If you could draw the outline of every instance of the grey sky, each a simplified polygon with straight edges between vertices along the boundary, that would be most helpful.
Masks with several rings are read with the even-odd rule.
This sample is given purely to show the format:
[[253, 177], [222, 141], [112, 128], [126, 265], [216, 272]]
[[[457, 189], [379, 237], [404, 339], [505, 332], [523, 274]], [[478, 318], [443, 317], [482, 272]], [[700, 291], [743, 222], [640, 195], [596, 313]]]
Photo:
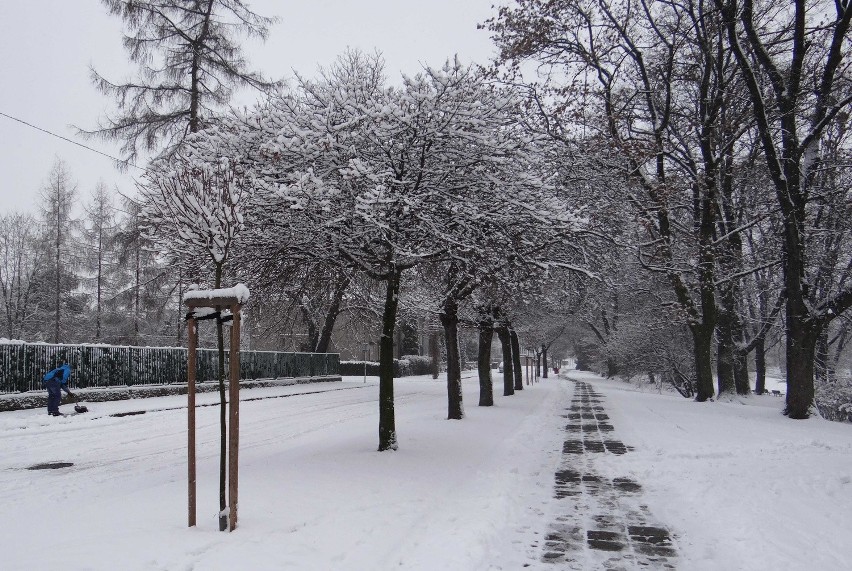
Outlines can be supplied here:
[[[273, 78], [292, 78], [292, 69], [310, 77], [348, 47], [382, 51], [388, 76], [395, 81], [399, 71], [414, 73], [424, 64], [437, 66], [456, 53], [463, 62], [485, 63], [494, 51], [487, 32], [475, 27], [491, 15], [498, 0], [249, 0], [253, 9], [264, 16], [278, 16], [281, 21], [271, 29], [269, 40], [264, 44], [254, 42], [245, 46], [252, 66]], [[118, 146], [98, 141], [77, 139], [70, 125], [93, 127], [112, 102], [96, 91], [89, 80], [89, 64], [111, 79], [126, 79], [133, 70], [128, 65], [121, 44], [121, 20], [109, 16], [99, 0], [0, 0], [0, 111], [113, 155], [118, 155]], [[77, 184], [81, 200], [86, 200], [99, 179], [128, 193], [133, 193], [133, 176], [141, 172], [132, 168], [126, 173], [119, 173], [108, 159], [0, 116], [0, 214], [15, 210], [35, 210], [40, 189], [56, 156], [64, 159]]]

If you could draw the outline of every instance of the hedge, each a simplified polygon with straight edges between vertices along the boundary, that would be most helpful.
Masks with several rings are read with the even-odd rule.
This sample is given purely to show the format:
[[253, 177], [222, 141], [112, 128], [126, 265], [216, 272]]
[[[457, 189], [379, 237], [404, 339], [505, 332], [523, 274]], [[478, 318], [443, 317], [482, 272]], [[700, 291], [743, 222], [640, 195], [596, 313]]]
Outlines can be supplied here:
[[[187, 382], [187, 349], [93, 345], [65, 345], [18, 343], [0, 343], [0, 393], [23, 392], [42, 389], [43, 374], [64, 362], [70, 363], [72, 370], [70, 388], [156, 385]], [[240, 351], [240, 379], [255, 379], [326, 376], [339, 374], [339, 354], [289, 353], [262, 351]], [[216, 380], [218, 357], [216, 349], [197, 349], [197, 378], [199, 382]], [[226, 351], [225, 362], [228, 367], [229, 356]]]
[[[412, 356], [404, 356], [400, 359], [394, 359], [394, 378], [409, 376], [431, 374], [431, 357], [411, 355]], [[361, 376], [365, 374], [365, 361], [341, 361], [340, 364], [339, 374], [345, 376]], [[379, 362], [368, 361], [366, 364], [366, 374], [370, 376], [379, 376]]]

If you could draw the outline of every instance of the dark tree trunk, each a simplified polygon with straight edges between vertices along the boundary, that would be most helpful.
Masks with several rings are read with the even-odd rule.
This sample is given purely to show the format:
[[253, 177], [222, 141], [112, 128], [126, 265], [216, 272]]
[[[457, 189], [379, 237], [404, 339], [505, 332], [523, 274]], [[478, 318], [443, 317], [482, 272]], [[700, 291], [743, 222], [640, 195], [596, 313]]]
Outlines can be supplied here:
[[542, 346], [542, 354], [541, 361], [543, 365], [543, 373], [542, 378], [548, 378], [548, 370], [549, 366], [548, 359], [548, 346]]
[[303, 342], [299, 343], [297, 348], [294, 338], [294, 350], [308, 352], [313, 352], [319, 341], [319, 333], [308, 306], [304, 304], [306, 300], [303, 299], [300, 306], [307, 329], [307, 340]]
[[531, 375], [532, 379], [527, 382], [528, 385], [536, 381], [540, 374], [539, 373], [542, 361], [541, 357], [543, 357], [539, 351], [534, 351], [534, 362]]
[[735, 349], [733, 353], [733, 363], [735, 388], [738, 395], [747, 395], [751, 394], [751, 388], [748, 367], [748, 354], [742, 351]]
[[735, 392], [733, 357], [733, 340], [731, 334], [728, 318], [720, 313], [716, 331], [717, 341], [717, 373], [718, 393], [720, 396], [724, 394], [731, 394]]
[[766, 375], [765, 338], [761, 337], [755, 340], [755, 391], [758, 395], [766, 393], [765, 383]]
[[606, 362], [607, 372], [607, 378], [612, 378], [616, 376], [619, 372], [619, 368], [615, 360], [611, 358], [607, 358]]
[[723, 307], [717, 311], [717, 377], [719, 394], [735, 392], [739, 395], [747, 395], [751, 393], [747, 365], [747, 353], [741, 349], [744, 333], [742, 323], [736, 311], [736, 303], [735, 299], [739, 294], [738, 288], [729, 285], [719, 296]]
[[690, 329], [693, 339], [693, 347], [695, 364], [696, 384], [696, 393], [695, 400], [698, 402], [703, 402], [714, 397], [714, 392], [712, 368], [712, 351], [713, 327], [708, 327], [700, 325], [693, 325]]
[[512, 364], [514, 371], [514, 390], [523, 390], [523, 372], [520, 357], [519, 339], [514, 329], [509, 328], [509, 332], [512, 352]]
[[[178, 310], [176, 317], [176, 342], [177, 346], [182, 346], [182, 325], [183, 321], [181, 312]], [[182, 260], [179, 266], [178, 285], [178, 297], [179, 303], [182, 303], [184, 291], [184, 286], [182, 268], [181, 270]]]
[[503, 325], [495, 329], [501, 344], [503, 356], [503, 372], [504, 396], [510, 396], [514, 394], [513, 373], [513, 365], [511, 344], [509, 331], [507, 326]]
[[491, 347], [493, 335], [493, 323], [489, 320], [482, 320], [479, 324], [478, 367], [479, 386], [480, 386], [479, 406], [493, 406], [493, 387], [491, 373]]
[[455, 299], [448, 297], [444, 303], [440, 318], [444, 330], [447, 355], [447, 380], [448, 402], [448, 419], [461, 420], [464, 416], [461, 381], [461, 371], [458, 338], [458, 306]]
[[394, 450], [398, 448], [397, 436], [395, 428], [393, 351], [394, 333], [398, 304], [398, 300], [401, 272], [394, 265], [386, 278], [386, 298], [384, 306], [382, 321], [382, 333], [379, 346], [379, 442], [378, 451]]
[[787, 388], [785, 414], [791, 419], [804, 419], [809, 418], [814, 401], [814, 366], [816, 346], [819, 334], [813, 325], [803, 323], [800, 315], [790, 311], [788, 304], [786, 356]]
[[331, 305], [326, 314], [318, 341], [314, 349], [316, 353], [327, 353], [330, 345], [332, 334], [337, 317], [340, 313], [340, 309], [344, 295], [350, 283], [350, 277], [344, 277], [337, 282], [334, 293]]

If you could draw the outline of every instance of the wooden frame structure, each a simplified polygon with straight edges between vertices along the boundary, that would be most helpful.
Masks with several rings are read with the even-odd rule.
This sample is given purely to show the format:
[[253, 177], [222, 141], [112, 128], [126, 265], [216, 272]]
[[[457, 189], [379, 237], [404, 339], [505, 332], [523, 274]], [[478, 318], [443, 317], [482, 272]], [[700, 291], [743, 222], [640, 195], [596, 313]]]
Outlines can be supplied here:
[[[200, 293], [208, 295], [185, 297], [184, 301], [190, 309], [187, 314], [188, 346], [187, 391], [188, 415], [188, 527], [196, 526], [196, 482], [195, 401], [197, 366], [196, 351], [198, 344], [197, 320], [216, 319], [223, 322], [231, 321], [229, 381], [228, 486], [228, 531], [234, 531], [237, 523], [238, 486], [239, 426], [239, 387], [240, 365], [239, 357], [240, 319], [241, 299], [238, 295], [223, 295], [219, 294], [230, 290], [211, 290]], [[222, 316], [222, 311], [225, 307], [232, 313], [228, 316]], [[199, 312], [200, 309], [211, 309], [211, 311]]]

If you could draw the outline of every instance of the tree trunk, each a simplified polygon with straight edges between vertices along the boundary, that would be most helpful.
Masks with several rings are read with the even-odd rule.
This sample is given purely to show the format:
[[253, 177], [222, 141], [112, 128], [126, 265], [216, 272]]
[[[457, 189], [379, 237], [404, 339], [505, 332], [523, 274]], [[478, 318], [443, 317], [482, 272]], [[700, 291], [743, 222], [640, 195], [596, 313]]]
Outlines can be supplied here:
[[751, 394], [751, 388], [748, 367], [748, 354], [735, 348], [733, 352], [733, 359], [734, 382], [737, 395], [747, 395]]
[[514, 394], [513, 373], [513, 365], [511, 344], [508, 326], [502, 325], [495, 329], [501, 344], [503, 356], [503, 374], [504, 396], [510, 396]]
[[442, 311], [439, 317], [444, 329], [447, 357], [448, 419], [461, 420], [464, 416], [461, 381], [461, 370], [458, 337], [458, 306], [456, 300], [448, 296], [444, 303]]
[[[139, 344], [139, 322], [140, 300], [141, 278], [141, 244], [137, 236], [135, 247], [135, 277], [134, 300], [134, 338], [137, 345]], [[217, 285], [221, 279], [221, 267], [217, 265]]]
[[493, 406], [493, 389], [491, 373], [491, 347], [493, 335], [493, 323], [489, 320], [481, 320], [479, 324], [478, 367], [479, 386], [480, 386], [479, 406]]
[[61, 239], [61, 209], [62, 203], [61, 198], [58, 198], [56, 207], [57, 213], [55, 244], [55, 294], [54, 298], [55, 310], [54, 337], [54, 343], [60, 343], [60, 294], [61, 282], [60, 261]]
[[542, 354], [541, 361], [543, 365], [543, 373], [542, 378], [548, 378], [548, 370], [549, 366], [548, 359], [548, 346], [542, 346]]
[[395, 427], [394, 392], [393, 349], [395, 324], [398, 306], [398, 298], [401, 275], [401, 271], [393, 265], [386, 279], [386, 296], [382, 319], [382, 333], [379, 345], [379, 442], [378, 451], [398, 450], [397, 436]]
[[[219, 417], [220, 431], [219, 499], [219, 531], [225, 531], [228, 526], [228, 518], [225, 512], [227, 505], [226, 495], [227, 483], [226, 479], [227, 469], [227, 432], [226, 409], [226, 395], [224, 381], [225, 364], [224, 359], [224, 337], [222, 320], [216, 319], [216, 326], [218, 357], [218, 385], [220, 401]], [[223, 262], [216, 263], [214, 289], [221, 288], [223, 269]], [[215, 310], [219, 311], [224, 308], [217, 307]]]
[[509, 331], [512, 354], [512, 363], [514, 370], [514, 390], [523, 390], [523, 372], [520, 357], [520, 352], [518, 336], [514, 329], [513, 330], [510, 326]]
[[693, 348], [695, 364], [696, 384], [696, 393], [695, 400], [698, 402], [703, 402], [714, 397], [714, 393], [712, 366], [712, 346], [713, 332], [714, 328], [700, 325], [693, 325], [690, 329], [693, 339]]
[[184, 291], [183, 274], [181, 269], [179, 269], [178, 284], [178, 305], [176, 329], [177, 346], [182, 346], [182, 307]]
[[319, 331], [314, 321], [309, 308], [306, 304], [307, 300], [303, 297], [300, 306], [303, 318], [307, 327], [307, 337], [306, 341], [299, 343], [300, 351], [309, 352], [313, 352], [319, 343]]
[[439, 370], [440, 354], [438, 334], [436, 331], [432, 331], [429, 336], [432, 378], [437, 379], [439, 375]]
[[819, 334], [814, 325], [805, 323], [788, 305], [787, 320], [786, 365], [787, 388], [785, 414], [791, 419], [805, 419], [809, 418], [814, 401], [814, 366], [816, 346]]
[[760, 337], [755, 340], [755, 347], [754, 351], [755, 355], [755, 393], [759, 395], [766, 393], [765, 382], [766, 377], [765, 342], [764, 337]]
[[337, 317], [340, 313], [340, 309], [343, 298], [350, 283], [350, 277], [345, 277], [337, 282], [334, 293], [332, 303], [326, 314], [319, 339], [314, 349], [318, 353], [327, 353], [330, 345], [333, 330]]
[[[736, 299], [739, 295], [739, 289], [733, 285], [729, 285], [720, 293], [720, 303], [724, 306], [717, 311], [717, 377], [719, 394], [735, 392], [739, 395], [749, 395], [751, 391], [747, 366], [747, 353], [740, 349], [744, 336], [743, 326], [736, 310]], [[736, 248], [733, 252], [738, 253]]]
[[724, 394], [733, 394], [735, 390], [733, 356], [733, 341], [727, 312], [720, 312], [716, 330], [717, 342], [717, 373], [718, 393], [720, 396]]
[[101, 335], [102, 298], [102, 291], [103, 287], [102, 283], [103, 273], [103, 219], [101, 210], [101, 217], [99, 218], [98, 239], [97, 264], [96, 307], [96, 323], [95, 340], [99, 342]]

